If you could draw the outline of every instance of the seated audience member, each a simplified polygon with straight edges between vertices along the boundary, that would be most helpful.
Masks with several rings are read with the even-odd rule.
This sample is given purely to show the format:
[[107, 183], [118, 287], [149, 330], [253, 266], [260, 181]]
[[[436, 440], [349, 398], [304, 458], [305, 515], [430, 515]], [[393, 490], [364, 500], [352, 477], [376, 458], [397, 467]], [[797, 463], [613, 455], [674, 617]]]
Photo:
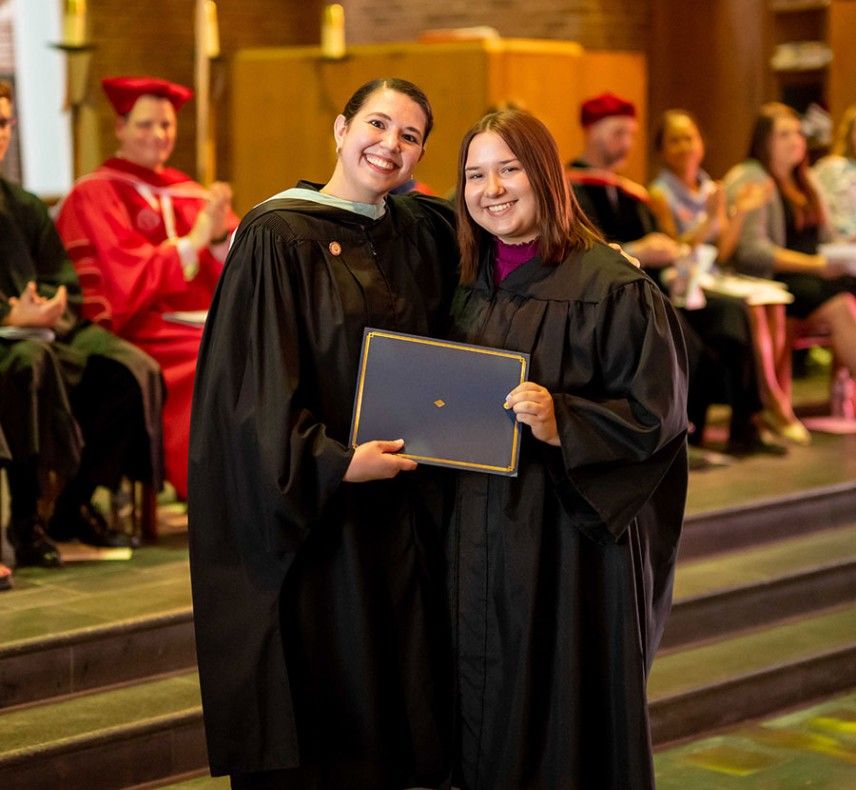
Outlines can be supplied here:
[[[609, 92], [583, 102], [581, 109], [581, 119], [586, 141], [583, 155], [568, 165], [567, 176], [581, 207], [609, 241], [618, 241], [627, 252], [637, 257], [648, 271], [668, 267], [689, 251], [688, 247], [659, 230], [646, 188], [619, 174], [635, 142], [638, 125], [635, 105]], [[689, 375], [688, 416], [695, 429], [689, 440], [696, 445], [702, 442], [708, 405], [718, 397], [732, 407], [727, 450], [735, 455], [759, 451], [781, 454], [786, 450], [753, 424], [753, 417], [761, 408], [754, 372], [748, 319], [741, 305], [730, 299], [709, 299], [704, 309], [679, 310], [690, 362]], [[690, 458], [695, 465], [704, 465], [706, 456]]]
[[168, 391], [163, 413], [166, 475], [182, 499], [186, 496], [190, 409], [195, 368], [203, 327], [177, 322], [170, 313], [208, 309], [228, 247], [228, 236], [238, 221], [231, 209], [231, 191], [225, 183], [215, 183], [207, 190], [180, 171], [166, 167], [176, 140], [176, 111], [192, 96], [190, 89], [153, 77], [118, 77], [102, 80], [102, 85], [117, 114], [116, 131], [120, 149], [92, 173], [79, 179], [61, 206], [57, 223], [83, 286], [85, 315], [143, 349], [161, 364]]
[[[33, 195], [0, 178], [0, 428], [5, 439], [11, 508], [9, 539], [15, 549], [17, 565], [59, 566], [60, 556], [52, 539], [77, 539], [100, 546], [129, 545], [129, 536], [110, 529], [90, 501], [96, 485], [117, 489], [121, 475], [160, 484], [160, 412], [162, 395], [160, 371], [154, 360], [130, 344], [80, 318], [81, 295], [77, 277], [44, 205]], [[13, 106], [10, 85], [0, 82], [0, 160], [5, 156], [10, 136]], [[50, 473], [64, 483], [47, 529], [38, 510], [38, 502]]]
[[818, 252], [818, 244], [827, 230], [823, 205], [806, 159], [807, 148], [797, 113], [785, 104], [769, 103], [761, 107], [752, 132], [748, 159], [730, 170], [724, 180], [727, 196], [732, 205], [746, 183], [772, 183], [770, 199], [746, 215], [731, 261], [740, 272], [761, 277], [773, 277], [785, 283], [796, 299], [786, 309], [789, 316], [805, 321], [810, 329], [823, 328], [830, 332], [833, 348], [838, 358], [851, 372], [856, 371], [856, 278], [846, 275], [843, 266]]
[[[734, 250], [746, 214], [769, 199], [769, 190], [758, 183], [747, 183], [736, 197], [731, 211], [727, 213], [724, 189], [701, 168], [705, 153], [705, 146], [695, 118], [686, 110], [674, 109], [663, 114], [655, 134], [654, 144], [664, 166], [649, 187], [651, 206], [660, 227], [673, 238], [693, 246], [704, 243], [717, 246], [719, 262], [727, 261]], [[759, 416], [769, 428], [786, 440], [799, 444], [810, 443], [810, 435], [794, 414], [791, 401], [791, 354], [787, 339], [784, 304], [744, 304], [749, 319], [760, 395], [764, 409]]]
[[856, 103], [845, 111], [839, 126], [831, 154], [821, 159], [814, 167], [814, 172], [828, 211], [828, 224], [831, 240], [835, 242], [856, 243]]

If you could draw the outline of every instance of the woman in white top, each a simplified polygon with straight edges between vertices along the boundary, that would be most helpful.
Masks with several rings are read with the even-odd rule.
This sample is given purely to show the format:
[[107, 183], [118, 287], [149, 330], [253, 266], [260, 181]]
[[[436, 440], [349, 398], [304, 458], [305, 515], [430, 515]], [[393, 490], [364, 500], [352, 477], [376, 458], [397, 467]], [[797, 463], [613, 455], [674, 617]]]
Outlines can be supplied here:
[[[649, 187], [653, 210], [662, 229], [674, 238], [692, 245], [706, 243], [717, 245], [719, 262], [726, 262], [735, 249], [747, 213], [767, 202], [772, 188], [767, 184], [749, 183], [736, 195], [731, 211], [727, 211], [724, 191], [721, 184], [710, 177], [701, 167], [705, 152], [704, 143], [695, 118], [687, 110], [674, 109], [665, 111], [655, 135], [655, 145], [664, 166]], [[787, 342], [785, 309], [783, 304], [745, 305], [750, 324], [759, 395], [764, 408], [758, 417], [765, 425], [783, 438], [798, 444], [810, 443], [810, 436], [792, 409], [790, 351]]]

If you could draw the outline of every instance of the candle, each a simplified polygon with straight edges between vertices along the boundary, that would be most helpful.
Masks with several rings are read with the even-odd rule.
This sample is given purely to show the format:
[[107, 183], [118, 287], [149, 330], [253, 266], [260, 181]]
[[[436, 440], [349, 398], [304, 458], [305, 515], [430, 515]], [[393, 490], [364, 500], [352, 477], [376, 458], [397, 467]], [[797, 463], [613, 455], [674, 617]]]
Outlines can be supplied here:
[[63, 17], [63, 44], [70, 46], [80, 46], [86, 43], [86, 0], [66, 0], [64, 16]]
[[217, 8], [215, 0], [206, 0], [205, 5], [206, 45], [206, 53], [208, 58], [217, 58], [220, 54], [219, 27], [218, 28]]
[[321, 48], [323, 57], [331, 59], [342, 59], [345, 55], [345, 23], [344, 10], [341, 4], [336, 3], [325, 6], [323, 14], [321, 33]]

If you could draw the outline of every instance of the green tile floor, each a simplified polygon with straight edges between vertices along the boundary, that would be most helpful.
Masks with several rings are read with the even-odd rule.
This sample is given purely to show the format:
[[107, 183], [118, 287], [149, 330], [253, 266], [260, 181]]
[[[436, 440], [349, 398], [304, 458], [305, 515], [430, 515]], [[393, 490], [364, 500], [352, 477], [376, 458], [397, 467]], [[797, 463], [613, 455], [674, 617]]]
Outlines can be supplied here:
[[856, 786], [856, 689], [850, 693], [819, 704], [760, 722], [739, 726], [718, 735], [660, 751], [655, 758], [658, 790], [795, 790], [799, 788], [821, 788], [825, 790], [853, 790]]
[[[800, 788], [817, 788], [821, 790], [854, 790], [856, 786], [856, 690], [850, 693], [813, 706], [763, 721], [742, 725], [716, 735], [662, 750], [655, 755], [657, 790], [796, 790]], [[229, 787], [228, 779], [204, 776], [169, 785], [173, 790], [218, 790]]]
[[123, 621], [150, 614], [166, 614], [171, 611], [190, 608], [190, 589], [186, 542], [186, 534], [168, 535], [155, 546], [148, 546], [135, 550], [130, 561], [69, 562], [63, 569], [24, 568], [14, 573], [14, 590], [0, 593], [0, 647], [38, 639], [47, 635]]

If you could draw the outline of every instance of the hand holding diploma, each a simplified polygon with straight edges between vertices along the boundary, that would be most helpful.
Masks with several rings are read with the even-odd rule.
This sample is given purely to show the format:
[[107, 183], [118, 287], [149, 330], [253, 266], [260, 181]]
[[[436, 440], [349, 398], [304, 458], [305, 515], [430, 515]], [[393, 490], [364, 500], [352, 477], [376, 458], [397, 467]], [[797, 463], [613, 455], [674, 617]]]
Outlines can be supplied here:
[[552, 396], [549, 391], [540, 385], [530, 381], [526, 381], [516, 387], [509, 394], [506, 399], [505, 407], [514, 411], [517, 421], [530, 427], [535, 438], [553, 446], [559, 446], [560, 443]]
[[357, 483], [383, 479], [391, 479], [403, 471], [413, 471], [417, 466], [416, 461], [396, 455], [404, 446], [404, 439], [399, 439], [392, 441], [372, 441], [361, 444], [356, 447], [353, 457], [344, 477], [344, 481]]

